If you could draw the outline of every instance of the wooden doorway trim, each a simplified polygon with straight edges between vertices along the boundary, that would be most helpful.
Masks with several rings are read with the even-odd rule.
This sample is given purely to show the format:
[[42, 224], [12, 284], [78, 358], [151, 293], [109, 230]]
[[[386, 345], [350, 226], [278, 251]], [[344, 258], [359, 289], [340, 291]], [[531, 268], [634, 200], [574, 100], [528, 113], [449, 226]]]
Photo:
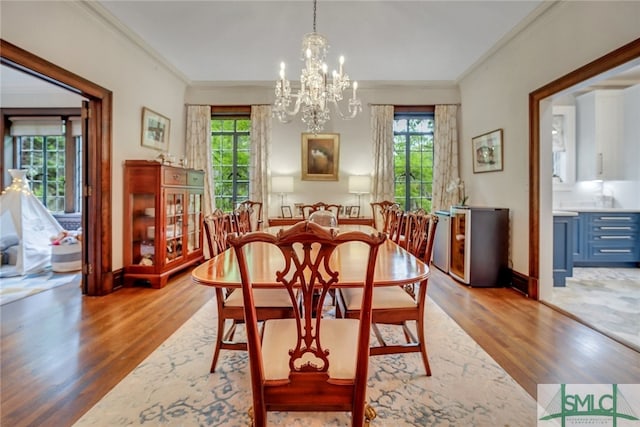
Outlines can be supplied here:
[[24, 50], [0, 38], [0, 60], [2, 64], [9, 66], [83, 96], [89, 100], [89, 137], [83, 143], [88, 164], [83, 165], [87, 172], [83, 183], [87, 209], [83, 214], [83, 227], [86, 249], [83, 258], [83, 294], [94, 296], [109, 294], [113, 289], [112, 254], [111, 174], [112, 128], [112, 92], [58, 66]]
[[542, 100], [616, 67], [640, 57], [640, 38], [639, 38], [611, 52], [540, 88], [529, 94], [529, 158], [530, 163], [529, 180], [530, 186], [529, 209], [529, 272], [528, 291], [530, 298], [539, 299], [540, 261], [540, 196], [541, 192], [540, 183], [540, 104]]

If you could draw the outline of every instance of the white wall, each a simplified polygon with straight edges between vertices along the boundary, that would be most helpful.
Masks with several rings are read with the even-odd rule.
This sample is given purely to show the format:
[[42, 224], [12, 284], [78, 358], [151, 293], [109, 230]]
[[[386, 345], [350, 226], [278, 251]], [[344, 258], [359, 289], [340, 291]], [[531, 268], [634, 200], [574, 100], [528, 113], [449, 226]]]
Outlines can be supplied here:
[[[640, 25], [640, 2], [559, 2], [550, 8], [520, 33], [460, 81], [462, 108], [461, 147], [461, 169], [470, 197], [470, 204], [505, 207], [511, 209], [511, 260], [514, 270], [528, 275], [529, 237], [529, 172], [528, 97], [529, 93], [581, 66], [637, 38]], [[498, 128], [504, 129], [504, 171], [474, 175], [472, 171], [470, 141], [472, 137]], [[542, 248], [551, 248], [550, 220], [541, 217], [541, 226], [545, 226], [540, 244]], [[542, 165], [541, 183], [551, 193], [550, 166]], [[543, 211], [551, 217], [551, 195], [542, 195]], [[552, 251], [541, 250], [541, 256]]]
[[[357, 197], [347, 191], [348, 176], [372, 174], [373, 160], [370, 127], [370, 104], [417, 105], [448, 104], [459, 103], [459, 92], [456, 86], [438, 86], [430, 87], [405, 85], [391, 86], [375, 86], [364, 82], [359, 90], [359, 96], [363, 105], [363, 111], [353, 120], [345, 121], [333, 116], [326, 126], [323, 132], [340, 134], [339, 181], [301, 181], [301, 134], [307, 130], [298, 116], [291, 123], [283, 124], [274, 119], [272, 133], [272, 147], [270, 158], [270, 171], [272, 176], [287, 175], [294, 175], [294, 193], [286, 195], [286, 204], [323, 202], [347, 205], [357, 205]], [[191, 104], [232, 105], [271, 103], [274, 97], [272, 86], [234, 87], [220, 85], [216, 87], [191, 87], [187, 90], [186, 101]], [[274, 195], [271, 201], [269, 216], [279, 216], [280, 195]], [[362, 198], [361, 214], [370, 215], [370, 196], [365, 194]]]
[[113, 269], [120, 269], [123, 265], [122, 255], [123, 213], [123, 160], [128, 159], [153, 159], [159, 152], [141, 146], [141, 112], [143, 105], [171, 118], [170, 152], [178, 157], [184, 154], [185, 116], [184, 97], [186, 83], [92, 13], [83, 4], [66, 1], [45, 2], [18, 1], [2, 1], [1, 6], [0, 37], [20, 47], [113, 92], [112, 206], [113, 230]]

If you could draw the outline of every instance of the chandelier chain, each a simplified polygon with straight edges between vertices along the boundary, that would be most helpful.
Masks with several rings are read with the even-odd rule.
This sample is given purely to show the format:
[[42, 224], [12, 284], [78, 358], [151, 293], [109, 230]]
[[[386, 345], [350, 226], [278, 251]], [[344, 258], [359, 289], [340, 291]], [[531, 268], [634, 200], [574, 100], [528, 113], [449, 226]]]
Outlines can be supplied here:
[[316, 22], [317, 4], [317, 0], [314, 0], [313, 5], [313, 31], [314, 33], [317, 32], [316, 29]]

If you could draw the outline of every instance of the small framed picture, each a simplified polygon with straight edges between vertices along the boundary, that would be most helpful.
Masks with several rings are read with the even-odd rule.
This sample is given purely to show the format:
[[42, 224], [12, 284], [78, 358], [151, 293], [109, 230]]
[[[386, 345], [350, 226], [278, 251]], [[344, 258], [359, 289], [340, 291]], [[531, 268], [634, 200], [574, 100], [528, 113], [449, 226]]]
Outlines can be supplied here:
[[347, 208], [348, 212], [348, 216], [351, 218], [359, 218], [360, 212], [360, 207], [358, 206], [351, 206]]
[[148, 147], [166, 152], [169, 148], [170, 119], [143, 106], [142, 115], [142, 129], [141, 142], [142, 146]]
[[473, 164], [473, 173], [499, 171], [503, 170], [503, 129], [498, 129], [472, 138]]
[[282, 218], [292, 218], [292, 211], [290, 206], [281, 206], [281, 212]]

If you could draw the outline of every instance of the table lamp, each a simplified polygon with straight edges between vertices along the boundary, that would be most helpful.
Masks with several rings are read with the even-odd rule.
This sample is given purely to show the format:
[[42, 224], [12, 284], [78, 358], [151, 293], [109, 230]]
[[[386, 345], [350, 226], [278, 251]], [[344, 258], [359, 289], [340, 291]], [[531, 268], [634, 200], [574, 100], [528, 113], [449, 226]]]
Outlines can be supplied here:
[[281, 207], [284, 206], [284, 202], [285, 194], [293, 192], [294, 180], [292, 176], [277, 176], [272, 178], [272, 193], [279, 193], [281, 197]]
[[359, 217], [361, 210], [361, 199], [362, 195], [370, 193], [371, 177], [367, 175], [355, 175], [349, 176], [348, 183], [348, 189], [349, 193], [357, 194], [358, 199]]

